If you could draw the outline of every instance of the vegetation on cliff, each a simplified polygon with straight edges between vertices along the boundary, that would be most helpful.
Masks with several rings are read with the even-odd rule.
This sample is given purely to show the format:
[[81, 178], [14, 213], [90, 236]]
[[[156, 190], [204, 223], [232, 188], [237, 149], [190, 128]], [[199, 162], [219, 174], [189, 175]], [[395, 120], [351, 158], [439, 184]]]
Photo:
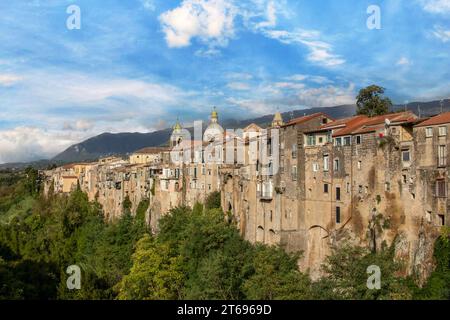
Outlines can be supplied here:
[[[231, 219], [224, 219], [218, 195], [211, 195], [205, 205], [197, 204], [192, 208], [175, 208], [161, 219], [159, 234], [151, 235], [144, 218], [150, 202], [143, 200], [135, 212], [131, 212], [130, 201], [125, 201], [121, 219], [108, 223], [104, 221], [100, 205], [88, 201], [87, 196], [78, 189], [69, 196], [54, 195], [44, 198], [39, 191], [39, 180], [35, 171], [30, 170], [23, 174], [0, 174], [0, 299], [412, 299], [448, 299], [450, 283], [450, 245], [446, 233], [436, 243], [436, 269], [423, 289], [417, 288], [411, 279], [405, 279], [396, 275], [400, 266], [394, 261], [392, 250], [388, 248], [375, 253], [359, 247], [347, 246], [335, 251], [324, 263], [325, 277], [313, 282], [307, 273], [299, 272], [297, 265], [299, 254], [289, 254], [279, 248], [252, 244], [242, 239]], [[366, 287], [368, 265], [379, 265], [382, 271], [381, 290], [371, 290]], [[82, 270], [81, 290], [68, 290], [66, 284], [69, 275], [65, 272], [70, 265], [78, 265]]]

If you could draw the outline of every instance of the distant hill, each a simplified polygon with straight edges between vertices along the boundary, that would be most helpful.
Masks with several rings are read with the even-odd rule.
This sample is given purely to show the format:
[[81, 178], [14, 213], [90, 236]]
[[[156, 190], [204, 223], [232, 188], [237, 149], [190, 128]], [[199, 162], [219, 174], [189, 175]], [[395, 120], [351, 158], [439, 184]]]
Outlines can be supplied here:
[[[149, 133], [104, 133], [81, 142], [70, 147], [52, 159], [39, 161], [31, 163], [7, 164], [0, 165], [0, 169], [11, 168], [20, 168], [29, 165], [40, 167], [45, 167], [53, 163], [57, 164], [73, 162], [88, 161], [92, 161], [102, 157], [114, 155], [126, 155], [145, 147], [161, 146], [167, 144], [172, 131], [170, 128]], [[313, 108], [282, 113], [283, 118], [286, 122], [294, 118], [319, 112], [324, 112], [333, 118], [338, 119], [353, 116], [356, 111], [356, 105], [343, 105], [339, 106], [322, 108]], [[406, 105], [406, 109], [410, 110], [423, 117], [434, 115], [441, 112], [440, 101], [432, 101], [430, 102], [413, 102]], [[256, 118], [244, 120], [236, 120], [230, 119], [222, 121], [222, 127], [229, 129], [243, 128], [251, 123], [255, 123], [260, 126], [265, 127], [269, 125], [273, 118], [273, 114], [270, 114]], [[443, 104], [443, 111], [450, 111], [450, 99], [446, 99]], [[393, 107], [395, 111], [405, 110], [405, 106], [397, 105]]]
[[115, 155], [125, 155], [145, 147], [159, 146], [167, 142], [172, 131], [171, 129], [167, 129], [148, 133], [119, 133], [115, 134], [109, 133], [104, 133], [84, 141], [78, 144], [75, 144], [53, 158], [52, 161], [73, 162], [77, 162], [81, 161], [94, 160], [100, 157]]
[[21, 170], [26, 168], [30, 166], [40, 170], [47, 169], [49, 166], [54, 165], [61, 165], [65, 163], [66, 162], [50, 160], [46, 159], [41, 159], [43, 160], [39, 160], [31, 162], [24, 162], [10, 163], [0, 164], [0, 170]]
[[[100, 157], [115, 155], [125, 155], [145, 147], [152, 147], [166, 145], [169, 139], [173, 129], [166, 129], [149, 133], [119, 133], [115, 134], [109, 133], [104, 133], [74, 145], [70, 147], [52, 159], [53, 161], [64, 162], [76, 162], [94, 160]], [[327, 108], [314, 108], [287, 112], [282, 114], [285, 121], [298, 117], [318, 112], [325, 112], [334, 118], [340, 118], [350, 116], [355, 113], [355, 106], [349, 105], [345, 105]], [[263, 127], [265, 127], [270, 124], [273, 118], [273, 114], [252, 119], [242, 120], [237, 120], [229, 119], [222, 122], [223, 127], [229, 129], [233, 129], [246, 127], [249, 123], [255, 123]], [[192, 132], [192, 128], [187, 129]]]

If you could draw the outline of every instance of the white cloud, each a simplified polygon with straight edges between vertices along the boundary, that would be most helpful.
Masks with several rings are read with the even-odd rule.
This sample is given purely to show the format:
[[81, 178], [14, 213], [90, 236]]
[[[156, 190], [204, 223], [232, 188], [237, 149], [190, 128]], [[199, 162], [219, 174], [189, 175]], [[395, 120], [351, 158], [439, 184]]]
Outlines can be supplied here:
[[141, 2], [144, 8], [150, 11], [154, 11], [156, 8], [154, 1], [155, 0], [141, 0]]
[[321, 33], [315, 30], [304, 30], [298, 29], [297, 31], [291, 32], [284, 30], [267, 30], [263, 33], [270, 38], [275, 39], [285, 44], [290, 44], [299, 43], [305, 45], [309, 50], [308, 60], [314, 63], [327, 67], [334, 67], [345, 63], [345, 60], [338, 55], [334, 54], [332, 45], [326, 42], [320, 40]]
[[304, 88], [306, 86], [302, 83], [290, 82], [277, 82], [273, 85], [275, 85], [275, 87], [282, 89], [295, 90], [299, 90]]
[[11, 130], [4, 130], [0, 131], [0, 163], [13, 162], [20, 162], [31, 161], [51, 157], [73, 144], [80, 141], [81, 137], [82, 136], [71, 133], [64, 133], [57, 131], [49, 131], [33, 127], [18, 127]]
[[306, 75], [300, 74], [296, 74], [294, 75], [293, 75], [283, 78], [290, 81], [303, 81], [305, 80], [310, 76]]
[[252, 97], [231, 97], [226, 100], [231, 105], [246, 110], [250, 113], [256, 115], [260, 115], [273, 112], [277, 106], [284, 111], [314, 107], [327, 107], [350, 104], [354, 104], [356, 94], [354, 84], [351, 83], [347, 86], [337, 86], [329, 85], [317, 88], [307, 86], [302, 83], [280, 82], [276, 82], [263, 85], [252, 90]]
[[250, 90], [250, 85], [248, 83], [240, 82], [232, 82], [227, 84], [227, 87], [233, 90], [243, 91]]
[[16, 83], [22, 79], [21, 77], [16, 75], [10, 74], [0, 74], [0, 86], [10, 86]]
[[228, 73], [226, 76], [227, 79], [240, 80], [249, 80], [253, 79], [253, 75], [247, 73], [231, 72], [233, 73]]
[[293, 101], [294, 103], [311, 107], [328, 107], [340, 105], [351, 104], [355, 104], [355, 88], [354, 84], [350, 84], [348, 87], [328, 86], [317, 88], [307, 88], [299, 92]]
[[266, 20], [258, 23], [256, 23], [255, 28], [257, 29], [271, 27], [275, 27], [277, 24], [277, 10], [274, 1], [269, 1], [267, 4], [266, 8], [265, 13]]
[[409, 59], [405, 57], [401, 57], [397, 62], [396, 65], [403, 66], [408, 66], [412, 64], [412, 63]]
[[450, 0], [420, 0], [421, 3], [425, 11], [427, 11], [431, 13], [441, 14], [445, 14], [450, 13]]
[[90, 130], [94, 128], [95, 124], [94, 122], [89, 120], [81, 119], [82, 120], [78, 120], [73, 123], [68, 121], [64, 122], [63, 129], [64, 130], [71, 130], [82, 131], [86, 131]]
[[284, 80], [301, 82], [306, 81], [314, 83], [323, 85], [324, 84], [329, 84], [333, 83], [331, 80], [326, 77], [322, 76], [309, 75], [301, 74], [296, 74], [286, 77], [283, 78], [286, 79]]
[[28, 71], [27, 77], [22, 80], [22, 86], [10, 95], [6, 97], [18, 107], [31, 105], [37, 108], [41, 107], [47, 109], [56, 107], [60, 108], [66, 106], [73, 110], [77, 108], [90, 108], [94, 106], [110, 107], [113, 113], [113, 106], [122, 106], [129, 110], [129, 101], [134, 102], [135, 105], [144, 105], [151, 108], [157, 114], [168, 105], [177, 104], [185, 93], [175, 86], [154, 81], [116, 77], [107, 77], [75, 72], [60, 72], [59, 70], [39, 71]]
[[167, 45], [172, 48], [179, 48], [189, 46], [193, 38], [197, 38], [213, 48], [217, 46], [227, 46], [228, 40], [234, 36], [234, 19], [236, 15], [236, 9], [233, 4], [228, 1], [222, 0], [184, 0], [179, 7], [161, 14], [160, 19], [166, 39]]
[[312, 82], [319, 84], [327, 84], [332, 83], [332, 81], [325, 77], [321, 76], [310, 76], [309, 79]]
[[450, 30], [447, 30], [440, 26], [435, 26], [434, 28], [433, 35], [441, 41], [445, 43], [449, 41], [450, 41]]

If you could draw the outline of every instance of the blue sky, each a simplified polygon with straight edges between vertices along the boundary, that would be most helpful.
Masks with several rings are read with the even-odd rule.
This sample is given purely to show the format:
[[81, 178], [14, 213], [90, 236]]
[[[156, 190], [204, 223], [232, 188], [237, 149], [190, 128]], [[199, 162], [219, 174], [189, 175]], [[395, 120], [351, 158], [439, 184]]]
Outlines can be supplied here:
[[[271, 113], [278, 109], [283, 111], [311, 107], [323, 107], [351, 103], [361, 87], [374, 83], [384, 86], [395, 103], [440, 99], [450, 96], [450, 0], [327, 0], [321, 1], [293, 0], [80, 0], [74, 1], [52, 0], [0, 1], [0, 162], [23, 161], [52, 156], [72, 144], [102, 132], [151, 131], [172, 126], [178, 116], [186, 126], [199, 119], [206, 119], [212, 107], [217, 106], [222, 118], [245, 118]], [[81, 9], [81, 30], [70, 30], [65, 26], [69, 15], [65, 10], [74, 3]], [[366, 9], [371, 5], [379, 5], [381, 16], [381, 29], [368, 30], [366, 22], [369, 17]]]

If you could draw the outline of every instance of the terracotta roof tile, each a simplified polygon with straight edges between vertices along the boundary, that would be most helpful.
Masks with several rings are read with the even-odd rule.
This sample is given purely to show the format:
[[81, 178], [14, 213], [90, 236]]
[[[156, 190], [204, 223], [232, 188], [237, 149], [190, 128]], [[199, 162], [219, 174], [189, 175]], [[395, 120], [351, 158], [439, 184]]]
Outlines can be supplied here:
[[415, 126], [417, 127], [430, 126], [442, 124], [450, 123], [450, 112], [445, 112], [430, 118], [429, 119], [422, 122]]
[[309, 131], [311, 132], [317, 132], [327, 130], [334, 130], [333, 136], [335, 137], [352, 134], [359, 133], [376, 131], [380, 126], [384, 125], [386, 119], [389, 119], [392, 123], [405, 122], [413, 122], [417, 121], [417, 116], [409, 110], [405, 112], [401, 112], [383, 115], [370, 118], [364, 115], [360, 115], [334, 121], [330, 123], [323, 125], [316, 130]]
[[300, 124], [313, 119], [320, 116], [324, 116], [330, 119], [333, 119], [326, 114], [322, 112], [318, 112], [320, 113], [316, 113], [309, 115], [297, 118], [290, 121], [281, 127], [285, 127], [293, 125]]

